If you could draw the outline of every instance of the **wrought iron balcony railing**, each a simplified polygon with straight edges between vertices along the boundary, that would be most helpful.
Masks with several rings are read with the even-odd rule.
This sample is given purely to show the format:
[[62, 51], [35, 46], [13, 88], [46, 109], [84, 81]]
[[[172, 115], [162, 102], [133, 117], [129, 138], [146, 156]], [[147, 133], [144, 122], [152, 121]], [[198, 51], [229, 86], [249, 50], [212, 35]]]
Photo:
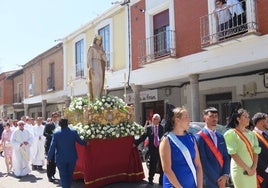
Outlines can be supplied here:
[[[256, 1], [250, 0], [245, 0], [217, 12], [215, 10], [213, 13], [203, 16], [200, 20], [201, 42], [201, 46], [204, 47], [221, 42], [232, 39], [233, 37], [237, 37], [243, 34], [251, 32], [257, 32], [258, 26], [256, 19]], [[243, 13], [239, 15], [235, 14], [235, 10], [242, 9]], [[229, 14], [229, 18], [224, 17], [222, 16], [226, 14], [226, 10]]]
[[22, 93], [20, 94], [14, 94], [13, 97], [13, 103], [22, 103], [23, 98], [23, 94]]
[[76, 64], [76, 73], [75, 71], [76, 78], [84, 78], [84, 65], [82, 64]]
[[176, 46], [175, 31], [167, 30], [169, 31], [164, 31], [143, 40], [139, 41], [138, 47], [139, 49], [139, 57], [138, 55], [139, 64], [141, 65], [145, 64], [150, 63], [164, 57], [167, 57], [176, 56]]

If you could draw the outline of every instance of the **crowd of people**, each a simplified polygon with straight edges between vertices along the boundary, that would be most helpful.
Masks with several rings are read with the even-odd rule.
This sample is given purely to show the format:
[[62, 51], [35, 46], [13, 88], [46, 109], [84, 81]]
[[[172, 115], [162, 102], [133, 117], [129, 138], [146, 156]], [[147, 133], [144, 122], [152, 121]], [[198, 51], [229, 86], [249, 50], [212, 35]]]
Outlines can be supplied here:
[[10, 119], [6, 116], [0, 121], [1, 133], [0, 131], [1, 140], [0, 144], [3, 149], [1, 155], [4, 155], [6, 166], [6, 176], [13, 175], [18, 178], [28, 175], [32, 170], [43, 171], [44, 164], [46, 166], [46, 171], [49, 182], [55, 182], [56, 165], [58, 167], [61, 184], [63, 188], [71, 188], [72, 176], [77, 158], [77, 152], [75, 148], [75, 144], [76, 142], [82, 145], [86, 145], [87, 143], [81, 140], [77, 132], [68, 128], [68, 120], [63, 118], [59, 118], [59, 114], [57, 112], [53, 112], [51, 117], [44, 121], [42, 117], [37, 117], [36, 120], [27, 116], [23, 116], [20, 121]]
[[[173, 109], [171, 114], [168, 118], [165, 127], [160, 124], [160, 116], [154, 113], [151, 125], [146, 125], [146, 131], [142, 137], [136, 141], [136, 145], [145, 140], [149, 136], [149, 152], [151, 156], [148, 183], [152, 183], [153, 177], [157, 168], [161, 169], [159, 183], [165, 188], [169, 188], [173, 187], [180, 188], [184, 187], [191, 188], [224, 188], [231, 179], [235, 188], [268, 188], [268, 115], [260, 112], [256, 113], [252, 118], [253, 130], [249, 127], [250, 121], [249, 113], [244, 109], [240, 108], [233, 111], [231, 115], [227, 126], [228, 130], [223, 135], [215, 129], [218, 122], [218, 110], [213, 107], [208, 108], [203, 111], [203, 118], [205, 125], [203, 129], [194, 135], [188, 132], [190, 121], [188, 111], [183, 107], [178, 107]], [[155, 136], [159, 140], [158, 144], [155, 144]], [[162, 132], [163, 128], [165, 133]]]
[[10, 119], [6, 115], [0, 122], [0, 127], [4, 127], [1, 133], [1, 143], [3, 150], [2, 152], [5, 159], [7, 175], [10, 175], [12, 171], [15, 176], [19, 178], [28, 174], [33, 170], [38, 170], [42, 171], [45, 163], [45, 159], [44, 146], [45, 138], [43, 135], [44, 129], [46, 122], [40, 117], [37, 118], [36, 121], [34, 119], [27, 116], [22, 116], [21, 119], [22, 120]]
[[[216, 127], [219, 117], [218, 110], [212, 106], [203, 111], [204, 128], [196, 134], [187, 132], [189, 128], [191, 119], [186, 108], [182, 107], [177, 107], [172, 109], [165, 121], [165, 125], [161, 123], [161, 118], [159, 114], [153, 114], [151, 123], [146, 126], [146, 131], [139, 139], [134, 142], [136, 146], [148, 139], [149, 155], [150, 153], [148, 183], [153, 184], [155, 174], [159, 173], [159, 184], [166, 188], [174, 187], [179, 188], [183, 187], [192, 188], [224, 188], [230, 177], [235, 188], [268, 188], [268, 115], [260, 112], [256, 113], [252, 118], [253, 128], [249, 129], [250, 119], [249, 112], [242, 108], [234, 110], [229, 118], [228, 129], [223, 135], [217, 131]], [[51, 117], [44, 121], [40, 116], [34, 120], [28, 116], [23, 116], [20, 121], [12, 120], [4, 117], [1, 123], [3, 129], [1, 135], [1, 144], [3, 148], [7, 174], [8, 176], [12, 171], [14, 175], [19, 178], [28, 174], [33, 170], [37, 170], [42, 171], [45, 164], [47, 164], [47, 176], [50, 183], [55, 181], [56, 166], [58, 168], [62, 187], [67, 188], [71, 187], [73, 171], [74, 171], [77, 154], [75, 143], [86, 146], [86, 142], [80, 139], [76, 131], [68, 128], [68, 119], [60, 118], [58, 112], [53, 112]]]

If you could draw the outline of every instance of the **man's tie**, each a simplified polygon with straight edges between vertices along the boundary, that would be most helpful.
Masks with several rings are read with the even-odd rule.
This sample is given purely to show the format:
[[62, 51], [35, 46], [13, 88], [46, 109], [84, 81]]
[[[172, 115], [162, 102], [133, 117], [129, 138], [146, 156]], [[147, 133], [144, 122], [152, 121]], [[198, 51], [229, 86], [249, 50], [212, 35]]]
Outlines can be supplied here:
[[211, 131], [212, 139], [216, 147], [217, 147], [217, 137], [214, 131]]
[[154, 146], [157, 147], [159, 146], [158, 133], [158, 127], [156, 126], [154, 126]]
[[268, 135], [264, 132], [262, 132], [262, 134], [267, 141], [268, 139]]

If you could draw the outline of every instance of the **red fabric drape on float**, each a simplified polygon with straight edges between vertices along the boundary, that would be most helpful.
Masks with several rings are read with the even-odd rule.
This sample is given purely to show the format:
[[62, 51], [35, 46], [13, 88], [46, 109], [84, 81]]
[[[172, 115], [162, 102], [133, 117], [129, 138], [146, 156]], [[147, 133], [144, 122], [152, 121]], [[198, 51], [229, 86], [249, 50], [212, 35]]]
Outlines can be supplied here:
[[73, 179], [84, 179], [85, 187], [95, 188], [103, 186], [109, 184], [117, 182], [132, 182], [141, 181], [144, 177], [141, 159], [138, 151], [136, 147], [133, 147], [134, 138], [129, 136], [113, 139], [95, 139], [89, 140], [89, 146], [85, 147], [78, 145], [76, 145], [78, 152], [78, 158], [75, 169]]

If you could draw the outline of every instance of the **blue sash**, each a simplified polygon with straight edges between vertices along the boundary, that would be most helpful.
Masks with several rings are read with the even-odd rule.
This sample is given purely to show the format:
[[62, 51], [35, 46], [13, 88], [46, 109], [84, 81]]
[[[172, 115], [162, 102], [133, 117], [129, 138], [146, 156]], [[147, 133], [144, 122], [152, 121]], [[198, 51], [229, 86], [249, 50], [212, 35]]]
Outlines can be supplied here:
[[179, 149], [180, 149], [188, 165], [192, 172], [193, 178], [194, 176], [195, 183], [197, 186], [196, 170], [194, 165], [189, 151], [187, 147], [178, 139], [174, 133], [170, 132], [169, 133], [168, 135], [167, 135], [170, 139], [178, 148]]

